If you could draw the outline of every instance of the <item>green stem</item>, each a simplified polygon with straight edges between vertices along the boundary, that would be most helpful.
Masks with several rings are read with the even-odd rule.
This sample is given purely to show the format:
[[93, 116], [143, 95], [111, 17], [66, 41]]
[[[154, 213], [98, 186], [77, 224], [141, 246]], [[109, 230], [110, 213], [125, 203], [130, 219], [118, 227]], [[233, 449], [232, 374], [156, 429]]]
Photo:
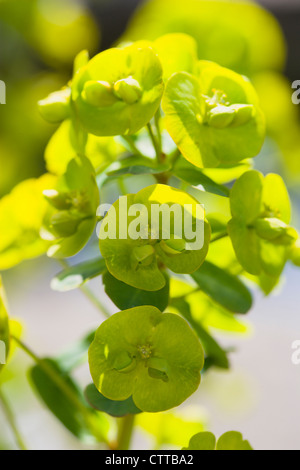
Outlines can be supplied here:
[[106, 440], [102, 433], [98, 430], [94, 423], [93, 418], [90, 412], [80, 400], [77, 396], [61, 376], [57, 372], [54, 368], [42, 359], [38, 357], [35, 353], [18, 338], [13, 335], [11, 337], [17, 344], [44, 372], [55, 384], [68, 399], [79, 411], [82, 415], [87, 425], [95, 437], [101, 442], [106, 442]]
[[177, 147], [169, 156], [170, 163], [172, 164], [172, 168], [173, 168], [175, 164], [181, 155], [181, 153], [179, 149]]
[[140, 151], [136, 146], [133, 140], [130, 136], [124, 136], [124, 135], [120, 137], [126, 142], [133, 153], [134, 154], [143, 158], [146, 158]]
[[161, 149], [159, 143], [154, 135], [152, 127], [150, 123], [149, 124], [148, 122], [147, 127], [149, 134], [151, 140], [155, 150], [157, 161], [157, 163], [161, 164]]
[[162, 136], [160, 130], [160, 126], [159, 122], [161, 117], [161, 113], [160, 108], [159, 108], [155, 115], [154, 119], [158, 140], [160, 151], [161, 153], [162, 151]]
[[26, 446], [20, 433], [18, 429], [14, 414], [6, 398], [1, 390], [0, 391], [0, 399], [5, 414], [8, 422], [13, 432], [15, 439], [20, 450], [27, 450]]
[[118, 447], [117, 450], [130, 450], [130, 446], [133, 432], [134, 426], [135, 415], [128, 415], [121, 419], [119, 423], [118, 443]]
[[210, 243], [213, 243], [224, 238], [228, 237], [228, 232], [226, 231], [227, 232], [222, 232], [217, 235], [213, 238], [211, 239]]
[[[91, 302], [106, 318], [109, 318], [111, 315], [107, 308], [104, 305], [86, 284], [82, 284], [79, 288], [82, 292]], [[58, 260], [61, 265], [64, 269], [69, 269], [70, 265], [66, 261], [61, 259], [62, 260]]]

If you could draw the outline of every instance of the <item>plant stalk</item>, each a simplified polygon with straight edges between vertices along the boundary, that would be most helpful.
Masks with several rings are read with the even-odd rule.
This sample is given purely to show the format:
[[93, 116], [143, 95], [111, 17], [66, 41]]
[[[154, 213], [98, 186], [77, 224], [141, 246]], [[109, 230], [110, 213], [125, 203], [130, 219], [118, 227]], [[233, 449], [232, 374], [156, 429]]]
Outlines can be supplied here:
[[117, 450], [130, 450], [131, 441], [133, 432], [134, 426], [135, 415], [128, 415], [121, 419], [119, 423], [118, 443]]
[[42, 359], [38, 357], [35, 353], [20, 340], [13, 335], [11, 337], [24, 352], [39, 366], [48, 377], [52, 380], [61, 391], [69, 400], [81, 413], [87, 425], [95, 437], [101, 442], [107, 443], [106, 438], [102, 434], [96, 427], [94, 423], [91, 415], [89, 411], [85, 406], [78, 398], [73, 391], [60, 375], [49, 365]]
[[0, 402], [2, 403], [2, 407], [15, 438], [17, 444], [21, 451], [22, 450], [27, 450], [26, 446], [19, 430], [16, 421], [14, 414], [11, 408], [9, 403], [1, 390], [0, 391]]

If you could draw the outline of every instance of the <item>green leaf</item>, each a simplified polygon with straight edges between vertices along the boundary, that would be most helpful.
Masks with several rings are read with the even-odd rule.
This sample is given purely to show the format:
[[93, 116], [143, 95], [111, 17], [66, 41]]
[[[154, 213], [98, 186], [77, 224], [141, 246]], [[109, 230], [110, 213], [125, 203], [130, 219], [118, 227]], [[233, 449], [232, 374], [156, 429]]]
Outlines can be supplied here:
[[[75, 407], [71, 401], [63, 394], [61, 390], [51, 378], [37, 365], [32, 368], [29, 372], [30, 378], [37, 393], [40, 398], [51, 412], [74, 436], [83, 441], [89, 443], [94, 443], [95, 440], [86, 424], [83, 416], [79, 409]], [[53, 359], [44, 359], [45, 363], [54, 369], [60, 376], [78, 399], [84, 406], [84, 402], [77, 386], [71, 378], [65, 372], [61, 370], [58, 364]], [[102, 424], [99, 420], [99, 426]]]
[[217, 443], [217, 450], [222, 451], [227, 451], [231, 450], [240, 451], [248, 451], [253, 450], [251, 446], [247, 440], [243, 440], [243, 437], [241, 433], [233, 431], [224, 434], [220, 437]]
[[103, 281], [105, 288], [105, 292], [120, 310], [124, 310], [145, 305], [151, 305], [163, 312], [168, 305], [169, 299], [169, 279], [165, 274], [166, 284], [162, 289], [154, 292], [135, 288], [116, 279], [107, 271], [103, 276]]
[[227, 354], [217, 342], [207, 331], [201, 324], [201, 322], [195, 319], [192, 315], [190, 306], [187, 300], [179, 299], [174, 298], [171, 303], [171, 306], [177, 309], [182, 315], [190, 324], [195, 331], [199, 338], [203, 346], [205, 353], [205, 364], [204, 368], [206, 370], [212, 366], [215, 366], [224, 369], [229, 369], [229, 362]]
[[205, 175], [202, 171], [198, 169], [187, 161], [181, 158], [175, 165], [173, 169], [174, 175], [180, 179], [194, 186], [202, 186], [205, 191], [222, 196], [227, 197], [229, 196], [229, 190], [224, 186], [214, 182], [212, 179]]
[[10, 346], [10, 335], [9, 320], [4, 289], [2, 281], [2, 277], [0, 275], [0, 373], [2, 370], [7, 360], [9, 352]]
[[252, 297], [250, 292], [238, 277], [234, 276], [222, 269], [211, 263], [206, 261], [199, 270], [195, 272], [192, 276], [202, 291], [211, 297], [215, 301], [227, 309], [235, 313], [246, 313], [251, 309], [252, 303]]
[[102, 274], [106, 271], [106, 265], [104, 259], [100, 257], [83, 262], [77, 265], [71, 267], [64, 270], [53, 278], [51, 282], [51, 288], [56, 291], [63, 292], [69, 291], [80, 287], [87, 281]]
[[197, 450], [208, 451], [215, 450], [216, 448], [216, 440], [215, 436], [211, 433], [209, 432], [202, 432], [195, 435], [190, 439], [189, 444], [187, 448], [183, 447], [182, 451], [183, 450]]
[[135, 404], [141, 411], [155, 412], [166, 410], [177, 406], [187, 399], [198, 388], [200, 381], [200, 373], [204, 360], [202, 348], [196, 336], [185, 321], [177, 315], [162, 313], [154, 307], [144, 306], [117, 313], [103, 323], [98, 330], [89, 351], [89, 361], [91, 374], [96, 388], [107, 398], [118, 401], [127, 400], [131, 395]]
[[[184, 72], [175, 74], [168, 80], [162, 104], [166, 117], [166, 128], [185, 158], [197, 167], [215, 167], [222, 163], [236, 163], [248, 158], [255, 157], [260, 151], [264, 140], [265, 130], [264, 119], [258, 104], [258, 99], [254, 90], [248, 79], [220, 66], [211, 62], [201, 61], [199, 65], [199, 78]], [[244, 118], [244, 109], [251, 110]]]
[[122, 168], [118, 170], [108, 172], [107, 174], [112, 180], [112, 177], [117, 178], [120, 176], [133, 175], [157, 174], [158, 174], [168, 170], [170, 168], [166, 165], [163, 165], [153, 168], [149, 166], [138, 165], [134, 165], [136, 166], [133, 166]]
[[123, 401], [114, 401], [107, 398], [102, 395], [97, 389], [94, 384], [90, 384], [85, 390], [85, 396], [89, 404], [95, 409], [106, 413], [114, 417], [122, 417], [126, 416], [130, 414], [138, 414], [142, 412], [135, 405], [131, 397]]
[[159, 106], [163, 91], [162, 69], [159, 59], [151, 47], [133, 45], [123, 48], [115, 48], [107, 50], [97, 55], [75, 75], [72, 86], [72, 97], [76, 110], [76, 114], [81, 124], [89, 133], [99, 136], [123, 135], [134, 134], [148, 123], [154, 115]]

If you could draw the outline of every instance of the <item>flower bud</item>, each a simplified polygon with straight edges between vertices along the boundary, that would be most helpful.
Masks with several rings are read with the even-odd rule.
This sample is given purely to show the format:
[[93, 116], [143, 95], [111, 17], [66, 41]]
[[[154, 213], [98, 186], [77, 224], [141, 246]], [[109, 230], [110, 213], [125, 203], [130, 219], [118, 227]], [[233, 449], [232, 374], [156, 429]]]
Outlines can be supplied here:
[[51, 227], [56, 234], [60, 237], [68, 237], [74, 235], [77, 231], [79, 225], [82, 221], [82, 219], [77, 217], [73, 215], [67, 211], [60, 211], [52, 216], [50, 221]]
[[60, 122], [68, 118], [70, 109], [70, 104], [71, 92], [70, 88], [66, 88], [60, 91], [52, 93], [46, 98], [38, 102], [38, 105], [40, 113], [45, 120], [51, 123], [55, 123]]
[[160, 244], [161, 248], [163, 249], [165, 253], [171, 256], [173, 255], [177, 255], [183, 252], [186, 248], [186, 244], [185, 240], [181, 239], [172, 239], [168, 240], [162, 240]]
[[208, 116], [208, 124], [212, 127], [216, 128], [221, 129], [228, 127], [233, 121], [235, 117], [235, 110], [231, 109], [231, 107], [223, 106], [219, 105], [221, 106], [217, 106], [209, 111]]
[[139, 265], [148, 266], [152, 263], [155, 252], [154, 247], [149, 245], [145, 245], [143, 246], [137, 247], [133, 249], [132, 256], [133, 257], [132, 261], [135, 269], [137, 269]]
[[254, 112], [254, 105], [249, 105], [235, 104], [230, 106], [231, 109], [235, 110], [236, 113], [233, 121], [233, 125], [236, 126], [240, 126], [246, 124], [253, 118]]
[[116, 96], [128, 104], [133, 104], [141, 99], [143, 93], [141, 88], [139, 82], [131, 77], [117, 81], [114, 85], [114, 91]]
[[298, 237], [298, 239], [294, 245], [292, 245], [290, 253], [290, 258], [294, 265], [300, 267], [300, 240]]
[[282, 221], [278, 219], [274, 218], [258, 218], [255, 222], [254, 226], [257, 234], [262, 239], [270, 241], [279, 245], [288, 245], [292, 243], [297, 239], [298, 235], [295, 229], [287, 225]]
[[54, 190], [44, 190], [43, 194], [47, 201], [55, 208], [59, 210], [66, 210], [71, 208], [72, 206], [72, 201], [70, 197], [69, 198], [69, 193], [59, 193], [58, 191]]
[[117, 97], [113, 94], [113, 90], [109, 82], [101, 81], [89, 81], [85, 83], [84, 89], [82, 93], [82, 97], [84, 101], [92, 106], [99, 107], [107, 107], [111, 106], [117, 102]]
[[120, 372], [129, 372], [135, 368], [136, 366], [136, 360], [131, 358], [129, 355], [127, 351], [122, 351], [115, 357], [113, 365], [116, 370]]

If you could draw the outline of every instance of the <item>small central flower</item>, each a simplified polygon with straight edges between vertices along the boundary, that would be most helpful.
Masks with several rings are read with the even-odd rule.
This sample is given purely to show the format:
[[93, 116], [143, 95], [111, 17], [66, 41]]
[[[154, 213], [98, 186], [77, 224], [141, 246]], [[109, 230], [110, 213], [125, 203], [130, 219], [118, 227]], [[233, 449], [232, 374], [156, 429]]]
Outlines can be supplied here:
[[206, 96], [204, 94], [204, 96], [208, 109], [212, 109], [217, 106], [220, 105], [225, 106], [229, 106], [230, 104], [227, 99], [227, 95], [221, 90], [212, 89], [213, 96], [212, 97]]
[[148, 359], [150, 358], [152, 354], [152, 350], [150, 345], [145, 345], [143, 346], [138, 346], [137, 348], [140, 355], [141, 355], [142, 359]]

